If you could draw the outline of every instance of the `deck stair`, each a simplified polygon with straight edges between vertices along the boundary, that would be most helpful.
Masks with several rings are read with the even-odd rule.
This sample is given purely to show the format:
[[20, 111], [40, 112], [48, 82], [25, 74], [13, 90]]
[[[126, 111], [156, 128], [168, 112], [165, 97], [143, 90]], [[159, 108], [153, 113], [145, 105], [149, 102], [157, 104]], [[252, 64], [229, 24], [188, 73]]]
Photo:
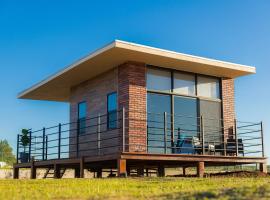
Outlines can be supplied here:
[[[53, 179], [54, 177], [54, 168], [48, 168], [45, 173], [43, 177], [43, 179], [48, 179], [46, 178]], [[61, 179], [64, 175], [66, 171], [66, 168], [62, 168], [64, 169], [60, 169], [60, 177]]]

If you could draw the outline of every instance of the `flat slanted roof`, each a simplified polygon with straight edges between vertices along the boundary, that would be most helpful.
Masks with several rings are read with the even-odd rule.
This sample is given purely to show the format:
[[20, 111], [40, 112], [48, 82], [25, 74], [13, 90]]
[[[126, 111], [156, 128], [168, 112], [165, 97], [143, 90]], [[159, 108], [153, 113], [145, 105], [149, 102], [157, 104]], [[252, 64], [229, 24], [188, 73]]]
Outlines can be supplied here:
[[215, 76], [220, 77], [227, 77], [234, 78], [250, 74], [254, 74], [256, 71], [255, 67], [243, 65], [206, 58], [165, 50], [123, 41], [115, 40], [115, 41], [83, 58], [73, 64], [22, 92], [18, 96], [18, 98], [26, 99], [58, 101], [69, 102], [70, 88], [76, 85], [111, 69], [127, 61], [136, 61], [145, 63], [150, 65], [159, 66], [167, 68]]

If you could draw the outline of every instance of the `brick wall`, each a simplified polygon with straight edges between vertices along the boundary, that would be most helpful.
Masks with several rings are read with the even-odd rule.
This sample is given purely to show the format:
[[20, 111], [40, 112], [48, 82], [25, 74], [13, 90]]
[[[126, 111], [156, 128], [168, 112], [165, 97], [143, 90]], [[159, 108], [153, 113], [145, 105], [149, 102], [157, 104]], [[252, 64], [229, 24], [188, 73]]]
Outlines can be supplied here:
[[147, 95], [146, 86], [146, 67], [144, 63], [134, 62], [127, 62], [119, 66], [118, 73], [118, 104], [120, 109], [124, 107], [127, 110], [126, 115], [126, 141], [125, 139], [127, 145], [125, 151], [141, 152], [145, 152], [146, 150], [147, 133], [146, 122], [146, 99]]
[[[70, 106], [70, 122], [76, 122], [78, 118], [78, 103], [85, 101], [87, 104], [87, 117], [86, 126], [91, 126], [88, 128], [86, 128], [86, 135], [80, 135], [79, 156], [88, 155], [98, 155], [97, 149], [98, 145], [96, 141], [98, 137], [97, 133], [98, 115], [102, 115], [100, 119], [102, 125], [100, 126], [101, 134], [101, 140], [106, 138], [111, 137], [116, 134], [118, 135], [120, 131], [116, 130], [107, 131], [107, 116], [103, 116], [107, 113], [107, 95], [113, 92], [117, 92], [118, 88], [118, 69], [114, 67], [114, 69], [100, 75], [95, 78], [91, 79], [76, 86], [71, 89]], [[119, 148], [118, 139], [117, 139], [101, 142], [101, 148], [115, 144], [116, 147], [109, 148], [105, 148], [100, 151], [101, 154], [105, 154], [109, 153], [118, 152]], [[70, 157], [76, 157], [76, 139], [77, 131], [71, 131], [70, 136], [71, 136], [70, 141]], [[70, 129], [77, 129], [77, 123], [72, 123]]]
[[234, 132], [234, 128], [235, 111], [234, 92], [234, 79], [228, 78], [222, 78], [222, 91], [223, 105], [223, 109], [224, 127], [224, 136], [225, 142], [228, 137], [233, 137]]

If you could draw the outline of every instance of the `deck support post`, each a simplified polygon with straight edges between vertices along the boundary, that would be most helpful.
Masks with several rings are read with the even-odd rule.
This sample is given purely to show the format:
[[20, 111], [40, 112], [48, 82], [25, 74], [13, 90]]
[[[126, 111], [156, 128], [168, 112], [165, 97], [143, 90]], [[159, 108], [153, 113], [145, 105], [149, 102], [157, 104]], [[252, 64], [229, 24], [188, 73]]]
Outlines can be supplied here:
[[165, 175], [165, 170], [164, 166], [158, 166], [157, 176], [160, 177], [164, 177]]
[[117, 164], [118, 168], [118, 177], [127, 177], [127, 173], [126, 160], [124, 159], [119, 159], [118, 162], [118, 166]]
[[82, 178], [84, 178], [84, 158], [83, 156], [80, 160], [80, 173], [79, 177]]
[[80, 167], [75, 167], [74, 170], [74, 177], [76, 178], [80, 178]]
[[197, 165], [197, 177], [202, 178], [204, 177], [205, 167], [205, 163], [203, 162], [198, 162]]
[[13, 179], [19, 179], [19, 168], [15, 167], [13, 167]]
[[31, 166], [30, 179], [36, 179], [36, 169], [34, 161], [35, 160], [31, 160]]
[[259, 167], [260, 165], [260, 172], [267, 174], [267, 165], [264, 163], [260, 163]]
[[187, 167], [183, 167], [182, 170], [183, 168], [183, 176], [186, 177], [186, 171]]
[[60, 166], [56, 164], [54, 164], [54, 178], [56, 179], [60, 179], [61, 178], [60, 175]]
[[98, 168], [100, 169], [97, 169], [97, 178], [102, 178], [102, 168]]
[[144, 175], [144, 169], [143, 165], [142, 165], [138, 167], [137, 170], [137, 176], [139, 177], [143, 177]]

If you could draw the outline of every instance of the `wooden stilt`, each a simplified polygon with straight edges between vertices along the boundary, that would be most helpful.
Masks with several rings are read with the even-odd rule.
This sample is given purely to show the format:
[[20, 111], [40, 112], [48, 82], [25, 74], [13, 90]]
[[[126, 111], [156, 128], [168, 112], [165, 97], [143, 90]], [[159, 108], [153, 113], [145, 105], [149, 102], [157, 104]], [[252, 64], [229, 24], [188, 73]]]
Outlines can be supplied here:
[[183, 167], [183, 176], [186, 177], [186, 171], [187, 167]]
[[125, 159], [119, 159], [118, 162], [118, 177], [127, 177], [127, 174], [126, 161]]
[[198, 162], [197, 165], [197, 177], [203, 178], [204, 177], [204, 173], [205, 169], [204, 162]]
[[137, 176], [142, 177], [144, 176], [144, 167], [143, 166], [139, 166], [137, 169]]
[[102, 168], [101, 168], [97, 170], [97, 178], [102, 178]]
[[31, 168], [30, 179], [36, 179], [36, 169], [35, 164], [33, 159], [31, 162]]
[[164, 177], [165, 175], [165, 170], [164, 166], [158, 166], [157, 176], [160, 177]]
[[267, 165], [264, 163], [260, 163], [260, 172], [265, 173], [267, 173]]
[[84, 178], [84, 157], [82, 157], [80, 161], [80, 178]]
[[60, 175], [60, 166], [56, 164], [54, 164], [54, 178], [56, 179], [60, 179], [61, 178]]
[[19, 179], [19, 168], [13, 167], [13, 179]]

